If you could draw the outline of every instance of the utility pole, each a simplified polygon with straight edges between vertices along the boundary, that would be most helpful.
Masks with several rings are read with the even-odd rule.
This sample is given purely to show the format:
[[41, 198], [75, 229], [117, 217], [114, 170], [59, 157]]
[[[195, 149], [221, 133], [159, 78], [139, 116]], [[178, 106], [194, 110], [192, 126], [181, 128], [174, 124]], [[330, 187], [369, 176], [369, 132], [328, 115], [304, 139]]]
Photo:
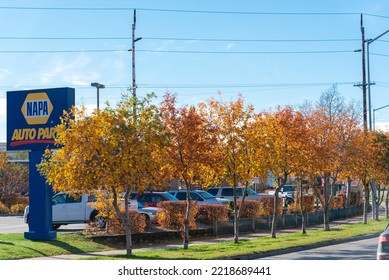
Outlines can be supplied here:
[[360, 19], [362, 38], [362, 81], [363, 101], [363, 123], [364, 131], [367, 131], [367, 106], [366, 87], [366, 75], [365, 56], [365, 36], [363, 22], [363, 16], [361, 13], [361, 21]]
[[129, 51], [133, 52], [132, 53], [132, 94], [135, 99], [136, 97], [136, 91], [137, 87], [136, 83], [135, 60], [135, 43], [143, 38], [139, 37], [137, 38], [135, 37], [136, 21], [136, 10], [134, 9], [133, 19], [132, 30], [132, 47]]

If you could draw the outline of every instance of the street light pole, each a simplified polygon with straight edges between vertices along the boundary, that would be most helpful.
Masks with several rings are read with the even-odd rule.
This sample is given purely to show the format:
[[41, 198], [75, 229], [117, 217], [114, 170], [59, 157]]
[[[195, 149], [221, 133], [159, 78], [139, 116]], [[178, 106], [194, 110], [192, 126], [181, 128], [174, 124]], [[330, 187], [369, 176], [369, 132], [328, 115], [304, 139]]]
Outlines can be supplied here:
[[97, 91], [97, 110], [99, 110], [99, 89], [101, 88], [105, 88], [105, 85], [95, 82], [93, 83], [91, 83], [92, 88], [93, 87], [96, 87]]
[[385, 105], [385, 106], [380, 107], [376, 109], [373, 109], [373, 130], [375, 130], [375, 112], [379, 110], [383, 109], [387, 107], [389, 107], [389, 105]]
[[369, 129], [372, 130], [372, 125], [371, 110], [372, 106], [371, 105], [371, 91], [370, 86], [376, 84], [370, 82], [370, 71], [369, 52], [369, 47], [371, 43], [372, 43], [389, 32], [389, 30], [386, 31], [375, 38], [366, 40], [367, 50], [367, 69], [368, 75], [367, 73], [368, 79], [367, 83], [368, 89], [368, 93], [369, 111]]

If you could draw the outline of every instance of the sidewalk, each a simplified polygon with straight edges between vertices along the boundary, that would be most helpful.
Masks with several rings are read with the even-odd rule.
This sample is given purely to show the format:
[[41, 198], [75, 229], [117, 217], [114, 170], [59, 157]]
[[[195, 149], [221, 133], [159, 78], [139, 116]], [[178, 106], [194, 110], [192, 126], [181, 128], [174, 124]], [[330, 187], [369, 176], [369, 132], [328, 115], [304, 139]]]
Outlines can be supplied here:
[[[124, 250], [115, 250], [99, 252], [95, 252], [76, 254], [63, 255], [32, 258], [23, 260], [61, 260], [78, 259], [96, 256], [102, 256], [125, 255], [127, 250], [123, 249]], [[247, 259], [258, 258], [271, 255], [280, 254], [288, 252], [295, 252], [301, 250], [313, 248], [344, 242], [346, 241], [331, 241], [329, 242], [325, 242], [318, 244], [302, 247], [293, 248], [281, 250], [274, 252], [270, 252], [253, 255], [236, 256], [232, 259]], [[224, 236], [191, 241], [189, 246], [194, 246], [204, 244], [216, 243], [229, 241], [233, 241], [233, 235], [227, 235], [229, 236]], [[149, 246], [141, 248], [137, 248], [133, 249], [133, 253], [149, 250], [180, 248], [182, 247], [182, 243], [176, 240], [171, 244], [167, 244], [155, 246]], [[330, 222], [330, 227], [333, 228], [344, 225], [362, 222], [362, 215], [342, 220], [335, 220]], [[252, 239], [265, 236], [269, 236], [270, 232], [266, 231], [267, 232], [259, 232], [244, 234], [245, 233], [240, 234], [240, 239]], [[290, 229], [277, 230], [277, 234], [285, 234], [299, 232], [301, 228], [294, 228]], [[318, 225], [308, 226], [307, 231], [324, 228], [322, 224]], [[351, 238], [354, 240], [362, 239], [368, 237], [372, 237], [371, 236]]]

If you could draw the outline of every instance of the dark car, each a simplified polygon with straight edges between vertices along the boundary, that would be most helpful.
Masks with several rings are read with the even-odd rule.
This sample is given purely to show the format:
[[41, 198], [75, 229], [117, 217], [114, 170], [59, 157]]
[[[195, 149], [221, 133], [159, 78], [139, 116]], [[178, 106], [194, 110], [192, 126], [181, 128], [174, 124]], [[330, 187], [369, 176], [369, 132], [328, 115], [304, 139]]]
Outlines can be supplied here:
[[380, 235], [378, 241], [377, 256], [377, 260], [389, 260], [389, 223], [388, 225], [384, 231]]
[[[221, 198], [217, 198], [211, 194], [206, 191], [202, 190], [191, 190], [190, 193], [190, 198], [194, 201], [199, 205], [206, 204], [219, 204], [228, 205], [230, 201], [226, 199]], [[170, 193], [178, 199], [181, 200], [186, 200], [187, 198], [187, 190], [172, 190], [168, 192]]]
[[175, 197], [167, 192], [146, 192], [139, 194], [137, 197], [137, 201], [143, 204], [144, 206], [149, 207], [157, 207], [157, 204], [162, 201], [180, 201]]

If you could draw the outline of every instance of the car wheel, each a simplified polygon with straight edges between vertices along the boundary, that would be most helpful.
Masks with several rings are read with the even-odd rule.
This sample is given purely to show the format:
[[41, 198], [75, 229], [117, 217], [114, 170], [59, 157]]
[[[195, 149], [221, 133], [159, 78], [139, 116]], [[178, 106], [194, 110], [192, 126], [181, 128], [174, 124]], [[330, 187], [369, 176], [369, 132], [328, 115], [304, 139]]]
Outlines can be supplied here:
[[98, 216], [96, 217], [95, 217], [94, 221], [96, 224], [98, 228], [105, 228], [106, 224], [106, 219], [104, 217]]
[[56, 229], [60, 228], [61, 225], [59, 224], [53, 224], [52, 227], [53, 230], [58, 230]]

